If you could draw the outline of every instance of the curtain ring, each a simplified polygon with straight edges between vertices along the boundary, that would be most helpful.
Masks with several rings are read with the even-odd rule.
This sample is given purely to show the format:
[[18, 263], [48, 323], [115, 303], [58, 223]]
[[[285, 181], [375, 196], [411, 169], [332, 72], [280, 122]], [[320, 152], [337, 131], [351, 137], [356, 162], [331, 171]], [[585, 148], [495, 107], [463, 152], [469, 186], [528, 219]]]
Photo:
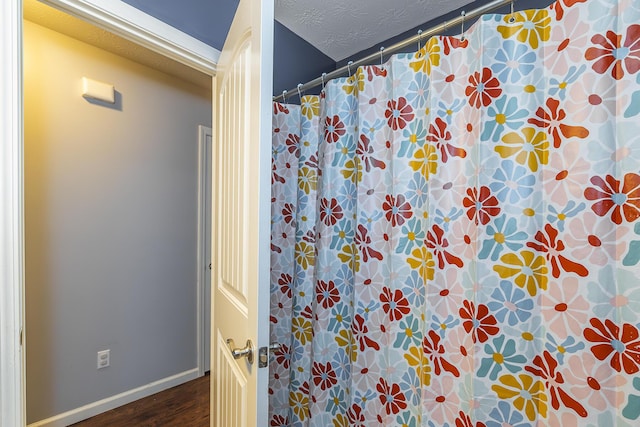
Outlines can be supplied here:
[[325, 84], [324, 80], [327, 74], [326, 72], [323, 72], [321, 76], [322, 88], [323, 91], [325, 87]]
[[382, 68], [383, 64], [383, 53], [385, 48], [382, 45], [382, 48], [381, 46], [379, 50], [380, 52], [380, 65]]
[[300, 102], [302, 102], [301, 88], [303, 85], [304, 84], [300, 83], [297, 85], [297, 89], [299, 97]]
[[511, 0], [510, 5], [510, 11], [511, 11], [509, 20], [508, 21], [509, 23], [513, 23], [515, 22], [514, 9], [514, 2], [515, 1]]
[[282, 95], [283, 103], [286, 103], [286, 98], [287, 90], [283, 90]]
[[348, 61], [347, 65], [349, 76], [350, 78], [351, 76], [351, 66], [353, 63], [353, 61]]
[[461, 41], [464, 41], [465, 39], [464, 32], [464, 28], [466, 12], [462, 10], [461, 14], [462, 18], [461, 29], [461, 38], [460, 36]]
[[417, 33], [418, 35], [418, 52], [421, 48], [421, 41], [423, 30], [419, 29]]

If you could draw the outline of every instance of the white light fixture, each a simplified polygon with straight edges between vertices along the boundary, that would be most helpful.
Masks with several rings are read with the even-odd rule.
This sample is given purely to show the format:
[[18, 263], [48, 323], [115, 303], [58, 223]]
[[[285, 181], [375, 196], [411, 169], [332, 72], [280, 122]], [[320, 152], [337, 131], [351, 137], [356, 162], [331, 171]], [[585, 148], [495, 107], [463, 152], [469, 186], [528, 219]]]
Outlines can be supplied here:
[[115, 90], [113, 85], [101, 82], [87, 78], [88, 77], [82, 77], [82, 93], [83, 97], [87, 98], [94, 99], [108, 103], [115, 104]]

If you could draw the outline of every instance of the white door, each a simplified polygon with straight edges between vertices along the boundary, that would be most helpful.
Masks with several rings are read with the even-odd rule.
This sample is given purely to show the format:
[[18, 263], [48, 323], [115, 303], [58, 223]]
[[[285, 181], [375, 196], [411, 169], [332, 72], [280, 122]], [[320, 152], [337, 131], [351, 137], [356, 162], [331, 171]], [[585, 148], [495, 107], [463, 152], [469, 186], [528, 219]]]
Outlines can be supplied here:
[[267, 348], [269, 333], [270, 172], [273, 33], [273, 0], [241, 0], [219, 60], [214, 93], [214, 176], [212, 296], [213, 300], [212, 347], [212, 425], [219, 427], [266, 426], [268, 415], [268, 367], [259, 367], [262, 358], [258, 354], [260, 348]]

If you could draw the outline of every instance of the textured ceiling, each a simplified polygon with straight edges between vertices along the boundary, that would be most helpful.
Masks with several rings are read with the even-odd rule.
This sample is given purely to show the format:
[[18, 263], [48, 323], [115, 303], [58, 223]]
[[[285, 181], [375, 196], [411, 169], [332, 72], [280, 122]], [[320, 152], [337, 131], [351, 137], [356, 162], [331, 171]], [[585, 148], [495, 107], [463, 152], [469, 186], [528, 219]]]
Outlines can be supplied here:
[[422, 24], [468, 4], [474, 0], [357, 0], [353, 1], [337, 0], [275, 0], [275, 18], [285, 26], [334, 60], [339, 61]]
[[205, 88], [211, 88], [211, 77], [205, 74], [134, 43], [117, 36], [109, 32], [96, 27], [91, 24], [43, 4], [36, 0], [23, 0], [23, 10], [25, 19], [42, 26], [118, 55], [154, 69], [190, 82]]

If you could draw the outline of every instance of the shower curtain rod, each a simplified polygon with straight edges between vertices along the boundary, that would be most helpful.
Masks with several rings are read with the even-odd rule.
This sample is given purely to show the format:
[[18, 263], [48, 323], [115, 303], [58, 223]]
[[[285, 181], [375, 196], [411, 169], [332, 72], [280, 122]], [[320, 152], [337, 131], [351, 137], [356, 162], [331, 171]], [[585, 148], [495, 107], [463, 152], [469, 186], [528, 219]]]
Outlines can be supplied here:
[[358, 66], [369, 64], [380, 58], [381, 55], [388, 54], [392, 54], [416, 42], [420, 42], [423, 38], [427, 38], [441, 33], [452, 27], [463, 24], [466, 20], [470, 20], [492, 11], [508, 4], [513, 4], [514, 0], [495, 0], [466, 13], [463, 11], [460, 16], [432, 27], [415, 35], [395, 44], [388, 48], [381, 48], [381, 52], [377, 53], [373, 53], [357, 61], [350, 61], [349, 64], [321, 76], [304, 84], [300, 84], [295, 88], [285, 91], [281, 94], [273, 97], [273, 101], [279, 101], [284, 100], [286, 96], [295, 96], [295, 94], [318, 86], [347, 72], [352, 68], [356, 70]]

